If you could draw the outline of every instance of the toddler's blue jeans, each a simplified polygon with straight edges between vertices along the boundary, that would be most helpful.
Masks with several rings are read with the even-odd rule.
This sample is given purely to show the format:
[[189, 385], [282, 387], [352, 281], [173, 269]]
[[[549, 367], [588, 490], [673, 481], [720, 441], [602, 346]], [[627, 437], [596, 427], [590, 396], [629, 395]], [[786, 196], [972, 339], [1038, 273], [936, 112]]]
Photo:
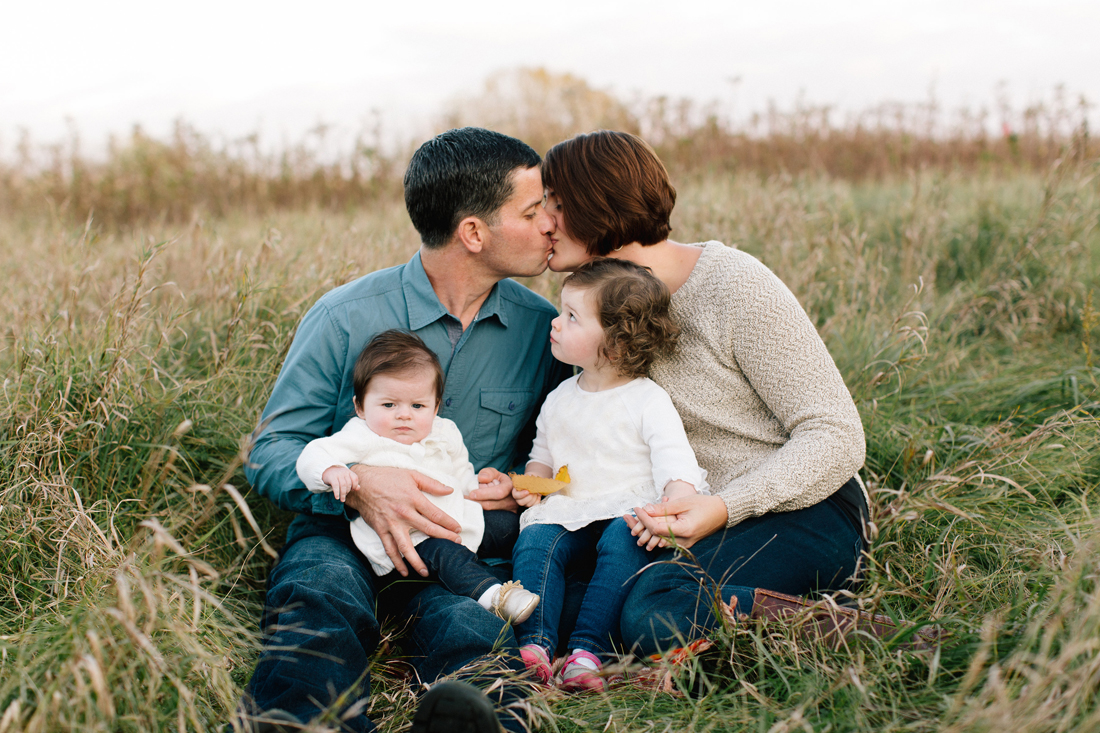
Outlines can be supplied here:
[[638, 546], [623, 518], [594, 522], [575, 531], [569, 531], [559, 525], [545, 524], [530, 525], [521, 531], [513, 553], [514, 577], [528, 590], [539, 594], [542, 600], [530, 618], [515, 629], [519, 645], [537, 644], [554, 654], [558, 647], [558, 631], [566, 585], [565, 578], [571, 566], [589, 560], [594, 551], [597, 557], [595, 569], [586, 591], [567, 649], [583, 649], [597, 655], [609, 653], [618, 638], [619, 618], [623, 605], [641, 570], [654, 556]]

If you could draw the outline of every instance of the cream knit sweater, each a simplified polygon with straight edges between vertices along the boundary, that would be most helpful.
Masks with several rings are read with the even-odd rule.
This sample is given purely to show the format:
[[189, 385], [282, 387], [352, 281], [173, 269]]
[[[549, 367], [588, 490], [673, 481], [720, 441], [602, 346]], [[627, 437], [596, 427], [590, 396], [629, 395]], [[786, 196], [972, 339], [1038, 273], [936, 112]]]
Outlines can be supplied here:
[[696, 245], [704, 249], [688, 280], [672, 295], [672, 315], [684, 330], [675, 356], [654, 363], [649, 376], [670, 394], [701, 467], [707, 470], [712, 492], [725, 500], [729, 527], [754, 516], [809, 507], [826, 498], [857, 473], [865, 458], [864, 433], [858, 412], [840, 374], [811, 321], [790, 290], [770, 270], [752, 256], [714, 241]]

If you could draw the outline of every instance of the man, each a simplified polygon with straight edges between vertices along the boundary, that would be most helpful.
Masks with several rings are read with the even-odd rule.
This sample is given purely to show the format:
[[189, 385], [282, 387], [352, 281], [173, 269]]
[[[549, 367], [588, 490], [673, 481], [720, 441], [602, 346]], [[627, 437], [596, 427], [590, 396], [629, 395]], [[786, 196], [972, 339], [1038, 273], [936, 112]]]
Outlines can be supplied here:
[[[413, 156], [404, 180], [406, 205], [423, 245], [406, 265], [372, 273], [325, 294], [302, 319], [262, 417], [263, 429], [251, 452], [248, 478], [263, 496], [299, 514], [291, 524], [281, 558], [271, 574], [266, 600], [265, 648], [249, 686], [252, 707], [290, 729], [328, 708], [351, 730], [375, 729], [355, 703], [369, 692], [368, 664], [379, 640], [378, 595], [386, 580], [376, 578], [351, 541], [348, 518], [360, 513], [380, 537], [399, 575], [428, 574], [408, 535], [412, 527], [430, 536], [458, 540], [458, 524], [423, 496], [451, 490], [419, 473], [402, 469], [354, 466], [361, 485], [342, 505], [329, 494], [312, 494], [298, 481], [294, 463], [308, 440], [338, 431], [353, 414], [352, 369], [362, 347], [378, 332], [392, 328], [412, 329], [437, 354], [447, 376], [440, 414], [458, 423], [482, 485], [470, 495], [487, 509], [515, 509], [508, 478], [500, 473], [526, 458], [539, 404], [566, 374], [549, 352], [549, 324], [557, 311], [546, 301], [506, 277], [539, 275], [546, 269], [554, 223], [544, 210], [539, 156], [525, 143], [484, 129], [451, 130], [425, 143]], [[497, 649], [516, 650], [511, 629], [475, 602], [432, 585], [419, 592], [407, 608], [416, 618], [406, 643], [422, 680], [431, 681]], [[454, 707], [451, 700], [425, 700], [417, 720]], [[506, 727], [515, 727], [515, 718], [502, 712]], [[452, 685], [443, 694], [464, 694]]]

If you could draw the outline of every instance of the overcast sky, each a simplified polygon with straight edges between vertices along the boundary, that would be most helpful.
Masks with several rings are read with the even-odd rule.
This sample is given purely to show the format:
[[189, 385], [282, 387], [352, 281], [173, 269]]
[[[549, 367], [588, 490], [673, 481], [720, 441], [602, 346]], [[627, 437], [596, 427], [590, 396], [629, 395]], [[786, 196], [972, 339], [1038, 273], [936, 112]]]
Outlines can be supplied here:
[[838, 0], [707, 1], [569, 0], [541, 4], [501, 0], [277, 1], [190, 0], [186, 4], [129, 0], [2, 0], [0, 7], [0, 152], [8, 154], [20, 128], [28, 128], [37, 142], [61, 139], [70, 118], [91, 146], [138, 123], [160, 135], [180, 116], [206, 132], [237, 136], [259, 129], [267, 139], [297, 139], [319, 120], [355, 129], [376, 109], [392, 134], [417, 134], [451, 97], [476, 91], [493, 71], [531, 65], [574, 74], [626, 98], [636, 94], [719, 99], [735, 115], [763, 109], [770, 98], [787, 107], [802, 93], [807, 101], [856, 110], [885, 100], [923, 101], [932, 89], [944, 108], [992, 104], [1000, 83], [1015, 105], [1051, 97], [1055, 84], [1100, 103], [1100, 3], [1095, 0]]

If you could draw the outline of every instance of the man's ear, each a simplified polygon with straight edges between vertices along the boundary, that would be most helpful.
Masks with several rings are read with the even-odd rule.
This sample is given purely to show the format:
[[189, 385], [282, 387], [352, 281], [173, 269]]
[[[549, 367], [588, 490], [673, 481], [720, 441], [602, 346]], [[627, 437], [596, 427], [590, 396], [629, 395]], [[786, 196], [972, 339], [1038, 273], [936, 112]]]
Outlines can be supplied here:
[[472, 254], [479, 254], [486, 244], [489, 234], [488, 227], [482, 219], [474, 216], [467, 216], [460, 221], [456, 229], [455, 236], [465, 249]]

